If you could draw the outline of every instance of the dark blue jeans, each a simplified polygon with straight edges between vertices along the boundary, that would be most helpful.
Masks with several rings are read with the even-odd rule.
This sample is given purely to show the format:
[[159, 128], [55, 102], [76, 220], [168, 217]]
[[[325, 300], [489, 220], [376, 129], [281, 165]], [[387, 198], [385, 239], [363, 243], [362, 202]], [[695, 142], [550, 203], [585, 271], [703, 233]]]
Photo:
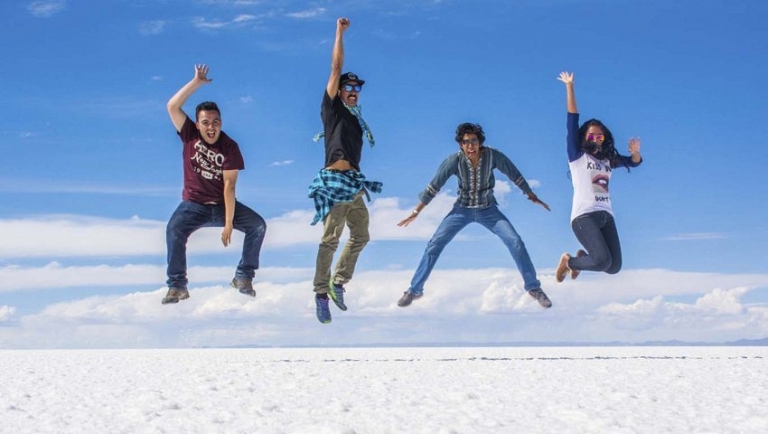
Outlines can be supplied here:
[[523, 279], [525, 290], [529, 291], [541, 286], [534, 267], [522, 239], [504, 214], [499, 211], [497, 206], [490, 206], [483, 208], [467, 208], [456, 205], [444, 219], [439, 226], [427, 246], [413, 277], [408, 291], [413, 294], [423, 294], [425, 284], [445, 246], [465, 227], [470, 223], [475, 222], [481, 224], [499, 237], [508, 249]]
[[[187, 274], [186, 247], [189, 236], [198, 229], [205, 227], [224, 227], [225, 213], [225, 205], [205, 205], [185, 200], [177, 208], [168, 222], [166, 233], [168, 266], [167, 271], [168, 278], [167, 283], [169, 287], [179, 287], [188, 285]], [[266, 223], [261, 216], [240, 202], [236, 202], [233, 223], [233, 227], [245, 234], [241, 259], [237, 268], [235, 276], [251, 279], [255, 276], [255, 271], [259, 266], [259, 257], [266, 230]]]
[[618, 233], [613, 216], [605, 211], [598, 211], [582, 215], [573, 220], [572, 227], [574, 233], [579, 241], [584, 247], [588, 254], [582, 257], [572, 257], [568, 264], [569, 268], [577, 270], [602, 271], [611, 274], [615, 274], [619, 272], [622, 266], [622, 259], [621, 248]]

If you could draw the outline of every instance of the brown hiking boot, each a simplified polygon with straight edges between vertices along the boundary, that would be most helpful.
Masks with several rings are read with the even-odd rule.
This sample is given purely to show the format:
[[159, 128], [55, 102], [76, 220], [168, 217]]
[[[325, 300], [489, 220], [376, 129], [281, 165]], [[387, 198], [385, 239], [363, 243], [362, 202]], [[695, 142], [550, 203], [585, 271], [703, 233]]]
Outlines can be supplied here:
[[170, 287], [167, 294], [162, 300], [161, 303], [166, 304], [178, 303], [180, 300], [184, 300], [189, 298], [189, 293], [186, 287]]

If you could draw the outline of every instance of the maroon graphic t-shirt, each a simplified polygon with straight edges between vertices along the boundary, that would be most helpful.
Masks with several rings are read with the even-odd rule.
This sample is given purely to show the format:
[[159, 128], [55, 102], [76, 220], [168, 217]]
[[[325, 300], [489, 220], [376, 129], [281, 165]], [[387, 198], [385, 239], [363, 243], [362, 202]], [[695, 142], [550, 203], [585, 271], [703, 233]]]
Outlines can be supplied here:
[[184, 187], [182, 195], [183, 199], [202, 204], [211, 203], [224, 204], [224, 187], [223, 170], [244, 170], [244, 162], [237, 143], [222, 131], [215, 144], [207, 144], [201, 137], [196, 125], [188, 116], [181, 130], [178, 134], [183, 144], [183, 159]]

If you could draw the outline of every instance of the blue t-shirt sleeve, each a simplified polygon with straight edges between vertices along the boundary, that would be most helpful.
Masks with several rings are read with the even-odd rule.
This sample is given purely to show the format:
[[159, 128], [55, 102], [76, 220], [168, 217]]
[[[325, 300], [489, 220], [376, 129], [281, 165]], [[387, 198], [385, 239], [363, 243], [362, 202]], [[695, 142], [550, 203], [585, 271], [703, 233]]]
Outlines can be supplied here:
[[579, 127], [579, 113], [567, 113], [567, 151], [569, 162], [573, 162], [582, 156], [584, 153], [580, 146]]

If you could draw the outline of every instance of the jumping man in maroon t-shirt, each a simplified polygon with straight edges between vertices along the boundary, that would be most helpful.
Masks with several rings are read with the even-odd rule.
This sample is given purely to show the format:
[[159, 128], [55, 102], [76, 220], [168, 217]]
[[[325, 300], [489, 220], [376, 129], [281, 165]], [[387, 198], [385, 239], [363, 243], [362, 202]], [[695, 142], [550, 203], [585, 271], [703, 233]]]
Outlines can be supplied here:
[[172, 216], [167, 226], [166, 238], [168, 253], [167, 282], [169, 289], [161, 304], [175, 303], [188, 298], [187, 282], [186, 245], [190, 234], [202, 227], [224, 227], [220, 239], [225, 247], [230, 244], [232, 231], [236, 229], [245, 233], [242, 256], [231, 284], [243, 294], [255, 297], [252, 281], [259, 266], [259, 256], [266, 229], [266, 223], [260, 215], [236, 200], [235, 194], [238, 171], [244, 169], [244, 162], [237, 143], [223, 132], [220, 110], [215, 102], [202, 102], [196, 108], [196, 122], [192, 122], [182, 109], [185, 102], [198, 88], [210, 82], [207, 65], [196, 65], [194, 78], [180, 89], [167, 103], [167, 110], [183, 144], [183, 158], [184, 186], [181, 203]]

